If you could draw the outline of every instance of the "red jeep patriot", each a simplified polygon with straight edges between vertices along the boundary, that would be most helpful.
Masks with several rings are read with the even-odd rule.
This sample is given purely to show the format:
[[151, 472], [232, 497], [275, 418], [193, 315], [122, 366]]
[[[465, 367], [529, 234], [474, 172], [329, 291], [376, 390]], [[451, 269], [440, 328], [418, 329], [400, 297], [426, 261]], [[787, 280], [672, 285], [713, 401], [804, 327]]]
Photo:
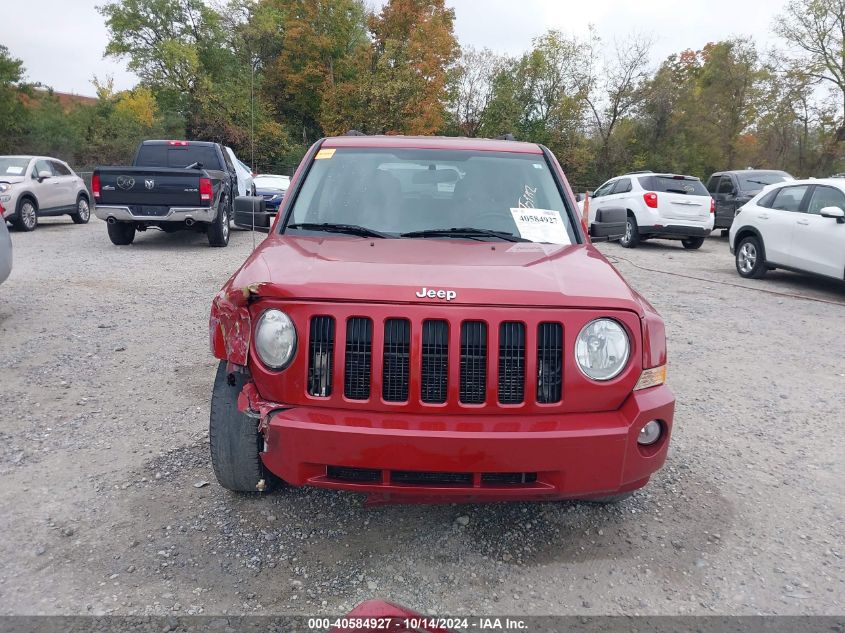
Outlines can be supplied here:
[[[292, 485], [309, 485], [365, 492], [371, 502], [587, 499], [616, 500], [645, 485], [666, 459], [675, 399], [665, 383], [666, 352], [663, 320], [592, 244], [565, 177], [555, 157], [543, 146], [506, 140], [354, 136], [324, 139], [313, 146], [299, 167], [269, 235], [214, 298], [210, 320], [210, 347], [220, 361], [211, 399], [210, 440], [214, 471], [221, 485], [235, 491], [265, 490], [277, 478]], [[624, 229], [624, 210], [602, 210], [591, 228], [593, 240], [620, 237]], [[239, 208], [255, 199], [240, 198]]]

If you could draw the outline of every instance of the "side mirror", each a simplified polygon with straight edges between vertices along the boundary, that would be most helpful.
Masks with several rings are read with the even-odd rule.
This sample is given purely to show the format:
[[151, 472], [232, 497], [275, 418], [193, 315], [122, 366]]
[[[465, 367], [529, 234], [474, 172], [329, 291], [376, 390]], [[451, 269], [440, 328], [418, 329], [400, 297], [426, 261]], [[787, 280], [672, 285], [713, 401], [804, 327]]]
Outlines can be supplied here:
[[273, 218], [275, 214], [267, 212], [264, 198], [260, 196], [236, 196], [234, 203], [234, 224], [241, 228], [269, 233]]
[[617, 207], [615, 208], [597, 209], [595, 219], [590, 226], [590, 233], [591, 241], [595, 242], [608, 241], [617, 241], [624, 237], [627, 220], [627, 213], [625, 209]]
[[838, 207], [829, 206], [831, 207], [825, 207], [820, 210], [821, 217], [830, 218], [836, 220], [839, 225], [845, 223], [845, 211]]
[[38, 181], [42, 181], [51, 177], [52, 177], [52, 173], [48, 170], [42, 170], [38, 172]]

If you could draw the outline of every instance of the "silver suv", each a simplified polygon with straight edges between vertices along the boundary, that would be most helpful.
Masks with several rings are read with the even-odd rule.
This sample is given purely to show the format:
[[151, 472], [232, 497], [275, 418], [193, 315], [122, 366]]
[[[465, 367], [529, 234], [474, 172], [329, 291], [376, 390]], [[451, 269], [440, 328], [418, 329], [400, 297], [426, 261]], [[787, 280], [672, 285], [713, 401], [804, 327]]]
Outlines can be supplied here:
[[4, 219], [13, 223], [16, 228], [29, 232], [36, 228], [39, 216], [70, 215], [74, 223], [81, 224], [87, 223], [90, 217], [90, 200], [88, 191], [83, 180], [64, 162], [55, 158], [36, 156], [0, 156], [0, 203], [6, 209]]

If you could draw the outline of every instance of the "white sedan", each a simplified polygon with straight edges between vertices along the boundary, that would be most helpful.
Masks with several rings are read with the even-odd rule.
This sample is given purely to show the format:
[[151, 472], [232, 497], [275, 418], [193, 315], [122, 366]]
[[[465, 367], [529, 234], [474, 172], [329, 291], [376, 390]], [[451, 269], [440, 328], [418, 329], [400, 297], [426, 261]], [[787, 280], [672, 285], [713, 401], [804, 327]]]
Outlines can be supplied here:
[[845, 279], [845, 182], [841, 179], [816, 179], [783, 182], [766, 188], [739, 209], [731, 227], [729, 236], [731, 252], [736, 256], [736, 269], [740, 276], [748, 278], [760, 278], [769, 270], [777, 268], [807, 272], [841, 280]]

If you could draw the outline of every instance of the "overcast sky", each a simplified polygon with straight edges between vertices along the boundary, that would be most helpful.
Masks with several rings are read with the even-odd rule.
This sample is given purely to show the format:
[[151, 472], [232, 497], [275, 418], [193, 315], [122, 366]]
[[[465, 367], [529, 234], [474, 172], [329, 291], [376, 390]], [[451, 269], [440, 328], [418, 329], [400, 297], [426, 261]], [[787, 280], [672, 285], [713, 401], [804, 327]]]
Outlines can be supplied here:
[[[588, 0], [446, 0], [456, 10], [456, 32], [461, 44], [515, 54], [528, 49], [532, 38], [552, 28], [584, 36], [590, 23], [594, 24], [603, 41], [611, 45], [614, 39], [623, 40], [634, 31], [654, 38], [653, 61], [655, 66], [669, 54], [689, 48], [698, 49], [708, 42], [735, 36], [751, 37], [766, 49], [778, 43], [770, 32], [784, 0]], [[20, 10], [4, 12], [1, 43], [9, 48], [13, 56], [23, 60], [28, 81], [40, 82], [60, 91], [93, 96], [92, 76], [114, 76], [116, 89], [132, 88], [137, 79], [125, 70], [125, 60], [102, 59], [108, 37], [102, 18], [95, 9], [97, 3], [83, 0], [40, 0]], [[383, 4], [377, 0], [370, 0], [371, 5]]]

